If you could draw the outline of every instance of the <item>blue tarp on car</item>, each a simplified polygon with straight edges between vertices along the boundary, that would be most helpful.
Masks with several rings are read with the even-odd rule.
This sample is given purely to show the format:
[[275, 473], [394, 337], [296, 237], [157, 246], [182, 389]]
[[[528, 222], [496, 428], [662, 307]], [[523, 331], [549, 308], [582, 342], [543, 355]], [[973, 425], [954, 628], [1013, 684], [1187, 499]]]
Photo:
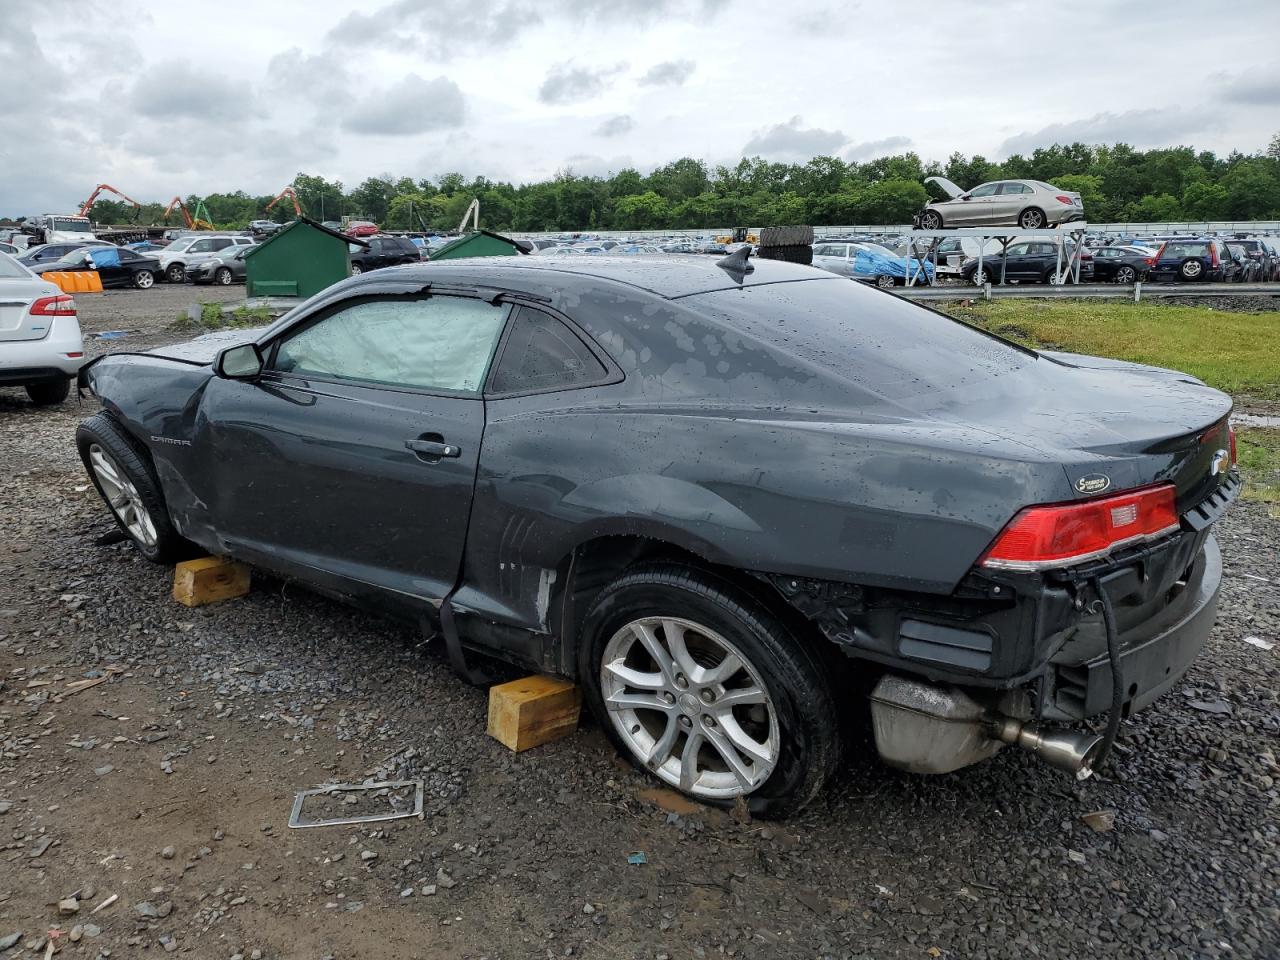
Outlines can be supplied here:
[[118, 248], [112, 247], [95, 247], [89, 251], [96, 268], [120, 266], [120, 261]]

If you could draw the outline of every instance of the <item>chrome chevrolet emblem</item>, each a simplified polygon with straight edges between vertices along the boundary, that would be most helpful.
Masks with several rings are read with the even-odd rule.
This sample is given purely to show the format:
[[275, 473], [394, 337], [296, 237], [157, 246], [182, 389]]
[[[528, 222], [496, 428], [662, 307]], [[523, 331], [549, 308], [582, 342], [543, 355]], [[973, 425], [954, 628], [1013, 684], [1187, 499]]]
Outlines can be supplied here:
[[1211, 476], [1216, 476], [1226, 471], [1229, 467], [1229, 455], [1227, 450], [1223, 449], [1219, 449], [1214, 452], [1211, 463]]

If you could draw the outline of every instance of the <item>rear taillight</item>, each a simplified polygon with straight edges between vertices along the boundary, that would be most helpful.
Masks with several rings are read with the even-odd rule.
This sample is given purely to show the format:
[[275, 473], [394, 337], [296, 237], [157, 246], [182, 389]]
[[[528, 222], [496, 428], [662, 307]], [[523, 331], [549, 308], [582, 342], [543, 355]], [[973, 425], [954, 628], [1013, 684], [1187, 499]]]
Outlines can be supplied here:
[[1120, 546], [1166, 534], [1179, 527], [1174, 486], [1165, 484], [1089, 501], [1030, 507], [1017, 514], [996, 539], [980, 561], [981, 565], [991, 568], [1020, 571], [1031, 571], [1067, 566], [1105, 555]]
[[1067, 205], [1073, 205], [1073, 199], [1065, 195], [1057, 195], [1055, 198], [1058, 202]]
[[1230, 465], [1233, 466], [1237, 464], [1237, 436], [1235, 428], [1232, 424], [1228, 429], [1229, 435], [1229, 457]]
[[1148, 267], [1154, 267], [1156, 262], [1156, 257], [1145, 258], [1144, 261]]
[[52, 296], [42, 297], [34, 301], [30, 307], [29, 314], [37, 316], [76, 316], [76, 305], [73, 297], [65, 294]]
[[1217, 268], [1216, 267], [1220, 266], [1220, 262], [1216, 246], [1212, 244], [1208, 244], [1208, 250], [1211, 267]]

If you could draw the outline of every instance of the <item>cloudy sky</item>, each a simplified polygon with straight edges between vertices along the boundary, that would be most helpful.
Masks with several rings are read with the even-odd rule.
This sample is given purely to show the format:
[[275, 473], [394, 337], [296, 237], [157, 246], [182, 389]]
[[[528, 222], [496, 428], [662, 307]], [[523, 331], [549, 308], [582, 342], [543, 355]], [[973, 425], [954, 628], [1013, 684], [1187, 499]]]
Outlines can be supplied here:
[[997, 158], [1055, 141], [1115, 142], [1258, 152], [1280, 127], [1280, 2], [1240, 0], [1228, 6], [1165, 0], [1136, 17], [1112, 3], [1027, 0], [846, 0], [842, 3], [766, 0], [272, 0], [137, 4], [89, 4], [82, 0], [0, 1], [0, 214], [70, 211], [102, 180], [145, 202], [234, 189], [274, 193], [301, 170], [355, 184], [368, 175], [437, 176], [451, 170], [517, 181], [545, 178], [566, 167], [583, 174], [652, 166], [686, 154], [722, 164], [750, 154], [788, 162], [827, 153], [858, 161], [908, 149], [941, 160], [955, 150]]

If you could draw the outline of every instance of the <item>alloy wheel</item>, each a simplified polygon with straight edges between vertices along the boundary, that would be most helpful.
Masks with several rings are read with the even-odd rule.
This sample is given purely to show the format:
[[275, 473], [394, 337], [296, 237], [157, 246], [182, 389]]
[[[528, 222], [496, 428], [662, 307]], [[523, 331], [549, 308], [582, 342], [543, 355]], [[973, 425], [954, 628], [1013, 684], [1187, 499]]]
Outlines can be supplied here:
[[1116, 283], [1131, 283], [1135, 281], [1136, 277], [1136, 272], [1132, 267], [1126, 266], [1122, 266], [1117, 272], [1115, 277]]
[[1044, 216], [1039, 210], [1032, 209], [1023, 212], [1021, 217], [1020, 224], [1024, 229], [1038, 229], [1044, 225]]
[[670, 617], [646, 617], [632, 621], [616, 632], [605, 647], [600, 672], [602, 698], [617, 734], [640, 763], [664, 781], [698, 798], [724, 800], [752, 793], [766, 782], [779, 761], [780, 733], [777, 711], [759, 672], [735, 646], [716, 631], [685, 619]]
[[892, 276], [885, 274], [883, 274], [876, 277], [876, 286], [882, 289], [888, 289], [894, 287], [894, 280]]
[[120, 467], [101, 446], [95, 443], [89, 447], [89, 459], [96, 478], [109, 505], [129, 534], [146, 548], [155, 547], [157, 537], [155, 525], [134, 484]]
[[220, 285], [230, 285], [232, 282], [232, 274], [230, 268], [223, 267], [218, 269], [215, 276], [217, 281]]
[[149, 289], [155, 284], [154, 276], [150, 270], [144, 270], [137, 273], [134, 279], [136, 287], [140, 289]]

